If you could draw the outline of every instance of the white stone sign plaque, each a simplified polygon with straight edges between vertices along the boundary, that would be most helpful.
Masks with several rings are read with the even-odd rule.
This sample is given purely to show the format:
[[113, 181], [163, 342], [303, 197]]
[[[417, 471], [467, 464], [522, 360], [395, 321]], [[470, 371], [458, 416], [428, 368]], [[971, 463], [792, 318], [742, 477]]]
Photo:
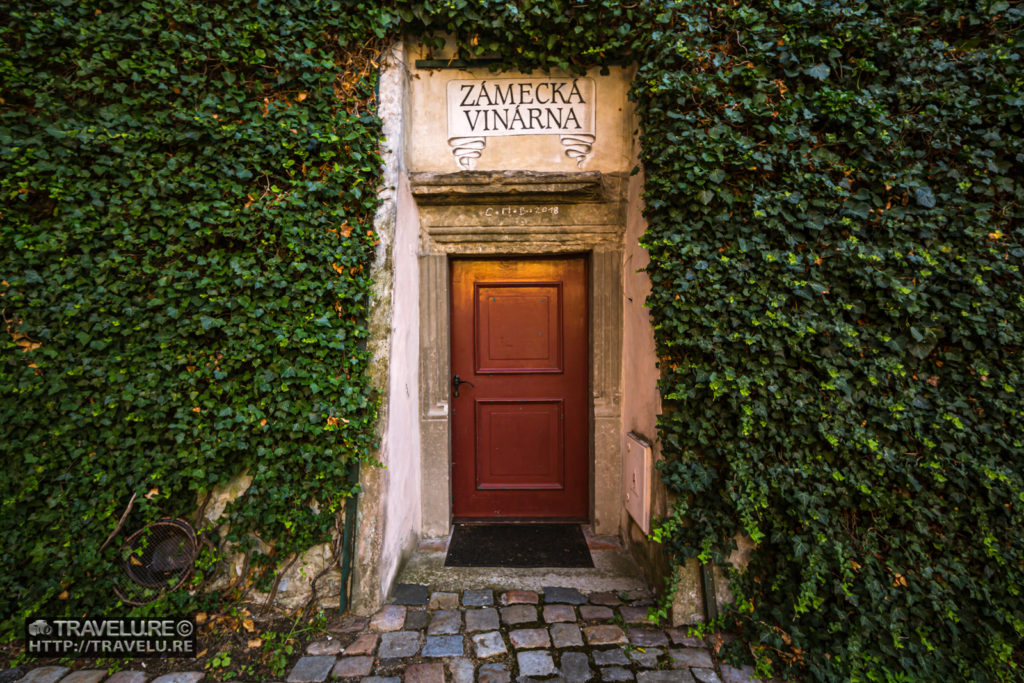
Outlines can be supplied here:
[[447, 85], [448, 141], [459, 167], [472, 171], [486, 144], [487, 137], [525, 135], [558, 135], [568, 157], [574, 160], [580, 168], [591, 152], [596, 137], [595, 124], [595, 81], [589, 78], [498, 78], [492, 79], [451, 80]]

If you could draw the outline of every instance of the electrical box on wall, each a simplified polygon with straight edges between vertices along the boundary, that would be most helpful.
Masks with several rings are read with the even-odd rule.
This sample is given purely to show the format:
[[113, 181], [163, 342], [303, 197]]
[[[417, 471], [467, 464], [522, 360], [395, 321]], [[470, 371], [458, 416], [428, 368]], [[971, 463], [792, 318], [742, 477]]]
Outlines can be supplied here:
[[625, 507], [645, 535], [650, 532], [650, 494], [652, 462], [652, 445], [635, 433], [630, 432], [625, 438], [623, 491]]

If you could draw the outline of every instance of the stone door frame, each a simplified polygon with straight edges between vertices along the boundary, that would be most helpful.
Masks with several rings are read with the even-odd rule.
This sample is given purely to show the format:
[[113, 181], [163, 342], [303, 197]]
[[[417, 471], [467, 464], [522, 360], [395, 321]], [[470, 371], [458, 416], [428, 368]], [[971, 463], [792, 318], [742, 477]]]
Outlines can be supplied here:
[[622, 273], [626, 178], [597, 172], [550, 173], [507, 171], [503, 172], [413, 173], [408, 177], [419, 215], [419, 303], [420, 327], [419, 364], [421, 456], [422, 537], [447, 537], [451, 527], [451, 487], [449, 267], [451, 257], [491, 255], [512, 257], [540, 255], [583, 254], [589, 259], [590, 287], [590, 520], [597, 535], [619, 534], [621, 462]]

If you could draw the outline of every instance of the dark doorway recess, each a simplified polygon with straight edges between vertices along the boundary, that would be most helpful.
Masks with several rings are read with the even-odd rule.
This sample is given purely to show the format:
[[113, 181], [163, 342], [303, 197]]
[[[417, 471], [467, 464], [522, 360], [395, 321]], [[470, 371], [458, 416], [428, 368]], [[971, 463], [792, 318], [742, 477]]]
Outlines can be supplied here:
[[455, 524], [444, 566], [461, 567], [502, 567], [525, 568], [551, 567], [562, 568], [589, 568], [594, 566], [592, 558], [580, 525], [572, 524]]

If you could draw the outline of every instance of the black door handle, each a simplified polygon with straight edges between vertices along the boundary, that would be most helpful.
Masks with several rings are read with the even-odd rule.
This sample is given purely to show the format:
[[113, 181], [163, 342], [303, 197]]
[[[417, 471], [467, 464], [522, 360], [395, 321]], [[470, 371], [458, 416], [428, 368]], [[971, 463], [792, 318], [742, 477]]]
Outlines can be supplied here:
[[453, 390], [453, 397], [460, 397], [459, 386], [462, 384], [467, 384], [471, 386], [475, 386], [474, 384], [468, 381], [462, 380], [458, 374], [455, 374], [452, 380]]

